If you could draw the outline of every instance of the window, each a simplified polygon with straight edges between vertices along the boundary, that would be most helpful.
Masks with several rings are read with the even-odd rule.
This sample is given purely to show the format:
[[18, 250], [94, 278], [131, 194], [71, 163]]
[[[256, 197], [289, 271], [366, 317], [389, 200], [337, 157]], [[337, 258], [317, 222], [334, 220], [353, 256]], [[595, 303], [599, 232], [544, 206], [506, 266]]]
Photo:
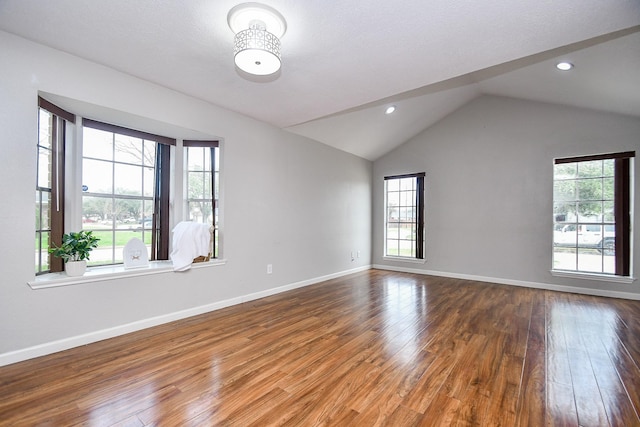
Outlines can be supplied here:
[[629, 276], [631, 268], [631, 194], [630, 190], [632, 163], [635, 152], [620, 153], [561, 159], [555, 159], [554, 172], [554, 192], [553, 269], [567, 271]]
[[385, 256], [403, 257], [420, 259], [424, 259], [424, 173], [415, 174], [385, 177], [385, 204], [386, 208], [385, 221]]
[[[35, 273], [39, 274], [64, 271], [63, 261], [48, 254], [51, 244], [60, 245], [63, 233], [90, 229], [100, 239], [98, 247], [91, 252], [90, 265], [122, 264], [124, 246], [132, 238], [137, 237], [147, 245], [150, 260], [168, 260], [171, 235], [170, 224], [186, 219], [208, 223], [215, 226], [212, 254], [216, 258], [219, 252], [217, 235], [218, 219], [219, 141], [184, 141], [185, 165], [170, 162], [176, 143], [175, 139], [80, 117], [82, 126], [74, 131], [72, 126], [76, 121], [76, 116], [39, 97], [36, 193]], [[174, 201], [178, 208], [175, 218], [170, 218], [171, 196], [182, 192], [171, 193], [171, 187], [185, 182], [185, 197]], [[176, 134], [192, 132], [185, 129], [173, 128]]]
[[123, 262], [122, 248], [133, 237], [139, 238], [147, 245], [151, 260], [168, 259], [169, 231], [169, 186], [170, 182], [169, 147], [175, 144], [175, 140], [147, 133], [95, 121], [83, 119], [82, 166], [82, 213], [83, 229], [93, 231], [95, 236], [100, 237], [99, 246], [91, 254], [90, 265], [114, 264]]
[[218, 258], [218, 196], [219, 168], [218, 141], [202, 141], [184, 140], [183, 144], [186, 155], [186, 195], [185, 201], [188, 220], [213, 225], [213, 235], [211, 252], [214, 258]]
[[65, 139], [67, 123], [75, 123], [75, 116], [39, 97], [38, 133], [37, 152], [36, 201], [35, 212], [36, 217], [35, 254], [35, 273], [39, 274], [54, 271], [63, 271], [62, 259], [52, 258], [48, 252], [51, 243], [60, 244], [62, 239], [64, 218], [64, 175]]

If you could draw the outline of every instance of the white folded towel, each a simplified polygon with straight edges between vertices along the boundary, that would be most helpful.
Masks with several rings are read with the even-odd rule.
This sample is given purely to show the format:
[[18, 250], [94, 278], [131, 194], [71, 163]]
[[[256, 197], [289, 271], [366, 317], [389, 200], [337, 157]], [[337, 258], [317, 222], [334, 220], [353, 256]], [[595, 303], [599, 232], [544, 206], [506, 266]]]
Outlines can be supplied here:
[[184, 221], [177, 224], [173, 230], [173, 248], [170, 257], [172, 261], [174, 271], [184, 271], [189, 269], [194, 259], [199, 256], [208, 256], [210, 252], [211, 234], [209, 224], [189, 222]]

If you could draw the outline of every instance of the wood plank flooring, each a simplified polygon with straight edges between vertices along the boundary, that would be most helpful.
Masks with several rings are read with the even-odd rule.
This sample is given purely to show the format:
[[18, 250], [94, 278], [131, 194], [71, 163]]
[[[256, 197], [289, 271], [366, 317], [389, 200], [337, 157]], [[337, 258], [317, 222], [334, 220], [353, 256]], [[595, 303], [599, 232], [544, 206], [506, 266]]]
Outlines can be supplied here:
[[0, 368], [0, 426], [263, 426], [377, 426], [640, 426], [640, 302], [587, 296], [436, 277], [371, 270], [74, 349]]

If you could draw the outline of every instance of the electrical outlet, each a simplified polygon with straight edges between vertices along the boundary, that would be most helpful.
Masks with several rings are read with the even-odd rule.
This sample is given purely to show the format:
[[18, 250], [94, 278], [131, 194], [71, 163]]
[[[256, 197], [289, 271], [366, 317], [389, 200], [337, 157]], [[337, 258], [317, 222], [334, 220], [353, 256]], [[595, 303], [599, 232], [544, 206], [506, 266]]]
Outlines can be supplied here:
[[268, 264], [267, 267], [267, 274], [272, 274], [272, 264]]
[[357, 258], [360, 258], [360, 251], [357, 251]]

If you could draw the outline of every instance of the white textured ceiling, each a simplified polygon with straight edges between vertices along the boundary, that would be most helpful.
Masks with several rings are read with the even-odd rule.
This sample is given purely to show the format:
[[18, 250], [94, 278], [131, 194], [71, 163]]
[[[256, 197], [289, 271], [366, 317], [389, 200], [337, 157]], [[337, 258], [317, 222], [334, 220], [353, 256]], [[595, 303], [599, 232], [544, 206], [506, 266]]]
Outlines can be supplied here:
[[[488, 93], [577, 106], [640, 116], [640, 0], [495, 0], [491, 1], [463, 0], [347, 1], [339, 0], [263, 0], [286, 17], [288, 29], [282, 40], [283, 67], [277, 75], [265, 78], [250, 78], [235, 69], [232, 57], [233, 34], [226, 23], [227, 12], [241, 0], [55, 0], [0, 0], [0, 29], [76, 55], [314, 139], [371, 160], [376, 159], [483, 92]], [[568, 58], [577, 65], [573, 73], [561, 74], [552, 67], [557, 58]], [[397, 113], [383, 117], [381, 108], [390, 102], [399, 106]]]

